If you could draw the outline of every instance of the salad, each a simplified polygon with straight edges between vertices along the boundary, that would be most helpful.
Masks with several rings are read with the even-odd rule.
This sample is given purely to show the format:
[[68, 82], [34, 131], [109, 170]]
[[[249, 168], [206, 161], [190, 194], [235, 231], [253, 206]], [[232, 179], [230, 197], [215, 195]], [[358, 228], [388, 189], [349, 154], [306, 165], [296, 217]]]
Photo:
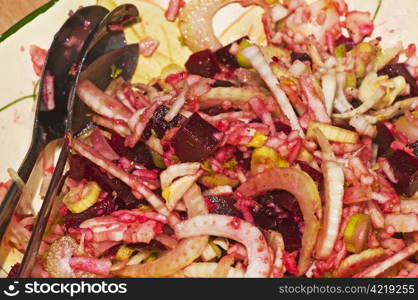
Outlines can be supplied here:
[[[418, 58], [415, 44], [405, 45], [400, 42], [389, 48], [380, 46], [382, 38], [372, 38], [374, 16], [368, 12], [349, 11], [344, 0], [319, 0], [307, 2], [300, 0], [170, 0], [165, 16], [167, 20], [178, 24], [182, 41], [192, 52], [185, 64], [168, 64], [159, 76], [146, 83], [127, 82], [117, 75], [106, 90], [101, 90], [88, 80], [79, 81], [76, 95], [93, 111], [92, 120], [95, 125], [71, 142], [73, 151], [61, 196], [62, 203], [46, 234], [32, 276], [39, 277], [327, 277], [418, 277]], [[255, 5], [264, 9], [262, 23], [267, 43], [259, 43], [246, 36], [226, 45], [221, 44], [212, 29], [211, 22], [216, 12], [230, 3], [238, 3], [244, 7]], [[24, 251], [35, 217], [14, 216], [14, 227], [8, 242]], [[159, 46], [158, 38], [146, 38], [140, 42], [141, 57], [152, 59]], [[33, 48], [35, 67], [42, 69], [42, 50]]]

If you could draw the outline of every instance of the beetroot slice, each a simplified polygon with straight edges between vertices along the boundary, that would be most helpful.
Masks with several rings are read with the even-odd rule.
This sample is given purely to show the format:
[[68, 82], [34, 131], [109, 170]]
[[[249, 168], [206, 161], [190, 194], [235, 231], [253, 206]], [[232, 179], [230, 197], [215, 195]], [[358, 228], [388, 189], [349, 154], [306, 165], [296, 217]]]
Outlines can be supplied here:
[[206, 107], [201, 109], [200, 111], [208, 115], [213, 116], [223, 113], [230, 112], [239, 111], [239, 109], [231, 108], [233, 107], [226, 109], [222, 108], [222, 106], [209, 106], [211, 107]]
[[213, 213], [217, 214], [234, 216], [242, 218], [243, 217], [241, 213], [234, 205], [236, 201], [234, 197], [232, 195], [226, 194], [224, 195], [211, 195], [206, 197], [205, 199], [208, 207], [209, 213]]
[[169, 109], [166, 105], [161, 105], [154, 113], [150, 121], [147, 125], [142, 136], [142, 140], [148, 140], [152, 133], [152, 131], [155, 132], [156, 136], [161, 139], [169, 129], [177, 126], [183, 122], [186, 118], [179, 114], [168, 123], [164, 118]]
[[198, 113], [194, 113], [187, 121], [185, 121], [176, 133], [173, 139], [173, 144], [176, 154], [182, 162], [200, 162], [204, 160], [216, 151], [216, 149], [220, 142], [220, 140], [215, 137], [216, 134], [220, 134], [220, 131], [204, 120]]
[[256, 201], [262, 206], [258, 211], [254, 212], [254, 217], [256, 225], [266, 230], [270, 229], [275, 230], [281, 233], [283, 237], [286, 251], [290, 252], [301, 248], [301, 238], [302, 234], [299, 229], [299, 227], [303, 221], [302, 215], [296, 199], [292, 194], [282, 190], [271, 190], [264, 194], [257, 196]]
[[394, 150], [390, 147], [392, 143], [395, 139], [392, 134], [389, 130], [384, 124], [383, 122], [379, 122], [376, 127], [377, 128], [377, 132], [376, 136], [373, 140], [373, 144], [374, 143], [378, 146], [378, 150], [377, 154], [379, 157], [382, 156], [386, 156], [390, 155], [393, 151]]
[[290, 126], [286, 124], [279, 121], [275, 121], [277, 122], [274, 122], [275, 127], [277, 131], [281, 132], [281, 131], [285, 133], [287, 135], [289, 135], [292, 130]]
[[232, 87], [235, 85], [231, 82], [226, 80], [217, 80], [212, 84], [210, 86], [215, 88], [216, 87]]
[[294, 62], [295, 60], [304, 61], [310, 62], [312, 65], [312, 60], [310, 56], [306, 53], [291, 52], [291, 61]]
[[17, 277], [20, 266], [20, 263], [15, 263], [11, 268], [7, 276], [7, 278], [19, 278]]
[[212, 78], [216, 74], [220, 72], [221, 70], [215, 57], [213, 53], [209, 49], [198, 52], [191, 54], [185, 65], [187, 71], [191, 74], [199, 75], [203, 77]]
[[395, 177], [398, 181], [394, 186], [395, 190], [400, 194], [410, 197], [414, 195], [418, 189], [418, 158], [412, 156], [404, 151], [400, 150], [395, 150], [389, 157], [388, 155], [388, 160], [393, 170]]
[[305, 162], [303, 161], [297, 161], [297, 162], [303, 171], [305, 172], [317, 183], [319, 191], [320, 190], [322, 190], [323, 186], [323, 180], [324, 182], [323, 174], [310, 166]]
[[125, 183], [116, 178], [110, 178], [106, 173], [101, 171], [99, 167], [85, 158], [81, 156], [77, 155], [73, 155], [70, 159], [70, 164], [69, 177], [77, 181], [84, 179], [91, 181], [95, 181], [103, 190], [111, 195], [113, 194], [116, 195], [115, 202], [116, 209], [131, 209], [137, 207], [140, 202], [132, 195], [131, 190]]
[[248, 39], [248, 36], [244, 36], [221, 48], [215, 51], [214, 54], [218, 62], [222, 64], [231, 68], [239, 68], [240, 66], [237, 60], [235, 55], [231, 54], [230, 51], [231, 46], [235, 43], [239, 44], [243, 39]]
[[377, 73], [379, 76], [383, 75], [387, 75], [391, 78], [395, 77], [400, 75], [404, 77], [410, 87], [410, 95], [408, 96], [418, 96], [418, 87], [416, 81], [412, 76], [406, 67], [404, 63], [398, 63], [394, 64], [391, 64], [387, 65]]
[[124, 146], [124, 138], [116, 134], [112, 134], [111, 138], [108, 142], [112, 148], [119, 156], [128, 158], [128, 159], [144, 166], [149, 169], [155, 168], [152, 158], [151, 154], [147, 146], [142, 142], [138, 142], [134, 148], [128, 148]]
[[74, 213], [68, 212], [64, 217], [64, 224], [66, 228], [78, 228], [79, 225], [86, 220], [97, 217], [107, 215], [111, 213], [116, 210], [114, 200], [110, 198], [106, 198], [96, 203], [88, 209], [80, 213]]

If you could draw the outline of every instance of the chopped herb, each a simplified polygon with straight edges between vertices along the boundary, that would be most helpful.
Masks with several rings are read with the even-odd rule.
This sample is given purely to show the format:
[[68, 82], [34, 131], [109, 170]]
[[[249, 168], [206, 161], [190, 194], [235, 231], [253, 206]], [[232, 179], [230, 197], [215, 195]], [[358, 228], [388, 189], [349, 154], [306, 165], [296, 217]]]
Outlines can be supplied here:
[[124, 69], [118, 68], [113, 64], [111, 67], [111, 78], [114, 79], [118, 78], [118, 77], [122, 74], [123, 70]]
[[35, 84], [34, 87], [33, 91], [34, 99], [35, 100], [38, 94], [37, 95], [37, 90], [39, 86], [40, 83], [40, 79], [38, 79]]
[[210, 173], [213, 173], [213, 168], [212, 170], [211, 164], [209, 160], [205, 160], [202, 164], [201, 162], [201, 169]]
[[343, 43], [339, 45], [334, 49], [334, 53], [335, 57], [339, 58], [343, 58], [346, 57], [346, 47], [344, 43]]
[[185, 41], [182, 35], [180, 35], [179, 37], [178, 35], [178, 40], [181, 46], [186, 46]]
[[383, 0], [379, 0], [378, 3], [378, 4], [374, 13], [372, 20], [372, 22], [374, 22], [380, 10], [382, 3]]
[[165, 162], [164, 164], [164, 159], [162, 155], [154, 151], [151, 151], [151, 154], [153, 162], [156, 167], [160, 169], [165, 169], [166, 167]]
[[238, 164], [237, 160], [234, 158], [233, 158], [229, 159], [230, 160], [224, 162], [223, 167], [227, 169], [234, 169]]
[[2, 107], [0, 107], [0, 112], [1, 112], [14, 105], [26, 99], [32, 98], [34, 99], [36, 95], [32, 94], [31, 95], [27, 95], [19, 98], [9, 103]]

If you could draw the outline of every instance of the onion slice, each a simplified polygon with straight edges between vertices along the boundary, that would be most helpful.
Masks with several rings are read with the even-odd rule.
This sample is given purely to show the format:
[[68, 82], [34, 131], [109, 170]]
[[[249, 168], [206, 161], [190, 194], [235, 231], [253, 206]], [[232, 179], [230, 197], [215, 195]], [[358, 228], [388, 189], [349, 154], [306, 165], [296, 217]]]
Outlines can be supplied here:
[[168, 122], [172, 121], [181, 110], [184, 105], [186, 101], [186, 94], [188, 90], [188, 88], [184, 88], [182, 92], [178, 95], [175, 101], [168, 112], [167, 113], [164, 118], [166, 122]]
[[119, 122], [119, 121], [104, 117], [98, 115], [94, 115], [92, 118], [93, 122], [98, 125], [112, 130], [118, 134], [123, 137], [126, 137], [131, 134], [131, 131], [125, 122]]
[[268, 277], [270, 273], [272, 263], [268, 245], [261, 231], [254, 225], [239, 218], [230, 216], [213, 214], [209, 214], [207, 215], [200, 215], [189, 219], [174, 226], [175, 233], [178, 238], [184, 238], [205, 235], [211, 235], [224, 237], [233, 239], [243, 244], [247, 250], [249, 263], [244, 277]]
[[[177, 247], [165, 253], [164, 255], [152, 262], [144, 264], [129, 265], [121, 269], [112, 271], [113, 275], [124, 277], [160, 277], [172, 275], [189, 265], [202, 254], [208, 243], [208, 236], [200, 236], [181, 240]], [[208, 211], [204, 199], [198, 186], [195, 183], [184, 195], [183, 199], [188, 210], [189, 217], [207, 213]]]
[[356, 144], [358, 140], [359, 136], [356, 132], [350, 130], [344, 129], [340, 127], [313, 121], [308, 121], [307, 136], [309, 138], [314, 137], [314, 128], [319, 128], [328, 140], [336, 142]]
[[163, 190], [163, 197], [165, 191], [168, 191], [168, 196], [166, 204], [169, 210], [172, 211], [176, 206], [178, 202], [182, 197], [187, 190], [195, 183], [198, 178], [202, 175], [203, 171], [200, 171], [193, 175], [191, 175], [185, 176], [179, 179], [178, 179], [170, 185], [170, 186]]
[[402, 200], [401, 199], [400, 208], [401, 213], [407, 214], [408, 213], [413, 213], [418, 214], [418, 198], [414, 199], [410, 199]]
[[225, 278], [227, 277], [230, 269], [234, 262], [234, 256], [232, 253], [221, 258], [218, 263], [215, 269], [214, 273], [214, 277]]
[[112, 273], [117, 276], [124, 277], [130, 277], [134, 278], [139, 277], [162, 277], [171, 275], [177, 272], [191, 263], [201, 255], [207, 244], [208, 240], [207, 235], [202, 237], [198, 237], [182, 240], [176, 248], [165, 253], [163, 256], [152, 262], [144, 264], [129, 265], [119, 270], [114, 270]]
[[383, 248], [374, 248], [365, 250], [360, 253], [351, 255], [345, 258], [338, 267], [333, 273], [333, 277], [349, 277], [363, 270], [369, 266], [376, 263], [381, 261], [386, 258], [387, 258], [388, 254], [384, 250]]
[[168, 187], [173, 181], [175, 179], [178, 177], [195, 174], [199, 169], [200, 167], [200, 163], [195, 162], [193, 162], [188, 163], [183, 163], [172, 165], [166, 168], [160, 175], [161, 188], [164, 189]]
[[93, 148], [106, 158], [112, 160], [116, 160], [120, 158], [120, 157], [111, 147], [106, 140], [107, 139], [103, 136], [98, 128], [94, 128], [91, 134], [90, 135], [90, 139], [92, 143]]
[[415, 117], [408, 112], [403, 116], [402, 116], [396, 120], [394, 124], [395, 124], [397, 130], [402, 133], [406, 135], [406, 136], [412, 143], [418, 140], [418, 117]]
[[387, 214], [385, 217], [385, 226], [386, 228], [390, 227], [394, 228], [396, 232], [413, 232], [418, 231], [418, 215], [415, 213], [411, 213], [407, 214]]
[[88, 106], [95, 112], [106, 117], [116, 119], [122, 120], [126, 122], [132, 116], [132, 112], [126, 107], [124, 105], [96, 87], [91, 81], [87, 80], [83, 80], [78, 83], [77, 90], [77, 94], [84, 103]]
[[323, 172], [324, 178], [325, 212], [322, 225], [318, 237], [315, 251], [317, 259], [326, 259], [331, 254], [338, 235], [338, 232], [341, 221], [343, 203], [344, 185], [344, 174], [343, 167], [335, 161], [335, 157], [328, 142], [318, 127], [313, 129], [322, 149], [323, 159], [321, 166]]
[[327, 114], [330, 116], [332, 114], [335, 96], [336, 96], [337, 82], [336, 76], [335, 72], [330, 71], [323, 75], [321, 80], [322, 82], [322, 88], [324, 96], [324, 100]]
[[154, 113], [160, 105], [160, 103], [156, 102], [146, 109], [140, 116], [136, 123], [132, 133], [125, 140], [125, 146], [132, 148], [138, 143], [147, 125], [153, 116]]
[[205, 94], [201, 95], [198, 99], [199, 103], [202, 108], [215, 106], [220, 105], [226, 101], [229, 101], [234, 108], [246, 109], [246, 105], [250, 99], [257, 96], [263, 98], [264, 94], [263, 93], [246, 88], [242, 87], [215, 87], [208, 90]]
[[227, 5], [234, 2], [238, 2], [238, 0], [191, 0], [182, 9], [179, 16], [179, 28], [182, 36], [186, 44], [192, 52], [196, 52], [207, 49], [214, 51], [222, 46], [215, 34], [213, 30], [212, 23], [214, 15], [222, 8]]
[[410, 245], [392, 256], [381, 262], [372, 265], [362, 272], [356, 274], [352, 277], [361, 278], [373, 278], [384, 272], [391, 267], [413, 255], [418, 251], [418, 241]]
[[111, 264], [110, 260], [106, 259], [100, 259], [92, 257], [82, 256], [78, 257], [74, 257], [70, 258], [69, 263], [72, 269], [80, 271], [83, 271], [99, 275], [105, 277], [109, 275]]
[[321, 213], [321, 201], [317, 186], [311, 177], [306, 173], [296, 168], [272, 168], [256, 175], [244, 183], [238, 188], [238, 192], [247, 197], [255, 196], [262, 192], [274, 189], [282, 189], [287, 191], [295, 196], [301, 209], [304, 221], [304, 230], [302, 238], [302, 247], [300, 252], [300, 256], [298, 264], [298, 276], [304, 274], [310, 265], [311, 258], [311, 254], [314, 248], [316, 242], [320, 224], [318, 217]]
[[376, 126], [372, 125], [367, 119], [364, 115], [361, 115], [357, 114], [351, 118], [349, 122], [350, 126], [354, 127], [359, 134], [368, 136], [372, 138], [376, 136], [377, 132]]
[[385, 94], [385, 92], [382, 88], [378, 88], [375, 92], [358, 107], [354, 109], [347, 112], [337, 114], [333, 114], [334, 119], [335, 118], [342, 119], [346, 119], [351, 118], [358, 114], [360, 115], [366, 112], [375, 106]]
[[395, 102], [392, 106], [378, 110], [372, 114], [368, 115], [364, 115], [364, 119], [365, 117], [369, 123], [374, 124], [384, 120], [387, 120], [395, 117], [406, 112], [407, 111], [416, 109], [418, 106], [418, 97], [413, 97], [404, 100]]
[[291, 125], [292, 129], [297, 131], [301, 137], [304, 137], [304, 133], [299, 123], [298, 119], [294, 110], [286, 95], [283, 90], [279, 88], [279, 83], [273, 72], [267, 62], [258, 46], [253, 45], [242, 50], [242, 54], [249, 60], [250, 60], [253, 66], [258, 72], [268, 86], [283, 112], [289, 120]]
[[351, 104], [348, 101], [345, 95], [344, 89], [345, 87], [346, 77], [346, 73], [344, 72], [338, 72], [336, 75], [336, 79], [337, 85], [336, 94], [334, 102], [334, 106], [337, 111], [341, 113], [352, 110], [353, 108]]
[[276, 270], [277, 274], [273, 273], [273, 276], [282, 276], [285, 271], [283, 263], [283, 252], [285, 249], [284, 241], [281, 233], [272, 230], [268, 230], [267, 235], [268, 244], [271, 246], [274, 253], [274, 260], [273, 264]]
[[309, 112], [314, 116], [317, 121], [328, 124], [331, 123], [330, 115], [327, 114], [326, 108], [320, 96], [316, 91], [313, 84], [314, 80], [314, 76], [306, 72], [301, 75], [300, 80], [301, 89], [307, 100], [309, 108]]

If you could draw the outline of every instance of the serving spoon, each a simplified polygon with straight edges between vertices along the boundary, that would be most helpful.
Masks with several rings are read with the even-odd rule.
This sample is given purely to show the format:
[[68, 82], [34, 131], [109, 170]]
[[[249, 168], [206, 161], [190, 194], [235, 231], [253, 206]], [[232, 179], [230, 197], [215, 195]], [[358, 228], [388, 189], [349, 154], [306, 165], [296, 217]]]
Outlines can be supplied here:
[[[64, 182], [65, 177], [63, 175], [64, 169], [71, 150], [71, 139], [91, 121], [87, 116], [89, 112], [87, 108], [80, 100], [75, 97], [77, 83], [80, 78], [84, 79], [88, 79], [102, 88], [106, 87], [111, 81], [112, 69], [116, 68], [122, 70], [121, 76], [127, 81], [131, 78], [136, 68], [139, 52], [139, 45], [135, 44], [126, 46], [120, 48], [120, 44], [111, 42], [116, 37], [112, 30], [116, 27], [118, 31], [123, 34], [119, 25], [125, 24], [138, 19], [139, 15], [135, 6], [127, 4], [119, 6], [107, 15], [90, 34], [85, 45], [81, 51], [79, 59], [81, 63], [71, 83], [68, 104], [68, 114], [65, 133], [66, 137], [61, 149], [60, 155], [44, 200], [33, 228], [31, 237], [26, 250], [18, 273], [18, 277], [30, 277], [32, 269], [35, 264], [42, 237], [47, 227], [49, 218], [55, 203], [59, 201], [57, 196]], [[84, 68], [84, 72], [80, 73]]]
[[[37, 105], [31, 143], [25, 158], [18, 171], [19, 177], [26, 183], [39, 155], [50, 142], [56, 139], [64, 137], [66, 125], [68, 121], [67, 117], [68, 113], [68, 100], [70, 96], [71, 88], [70, 82], [74, 79], [70, 72], [79, 62], [79, 53], [90, 34], [104, 17], [108, 14], [108, 10], [100, 6], [90, 6], [78, 10], [65, 22], [55, 36], [48, 52], [40, 82], [37, 98]], [[12, 216], [18, 204], [22, 191], [16, 183], [13, 183], [9, 189], [0, 206], [0, 241], [2, 240]]]

